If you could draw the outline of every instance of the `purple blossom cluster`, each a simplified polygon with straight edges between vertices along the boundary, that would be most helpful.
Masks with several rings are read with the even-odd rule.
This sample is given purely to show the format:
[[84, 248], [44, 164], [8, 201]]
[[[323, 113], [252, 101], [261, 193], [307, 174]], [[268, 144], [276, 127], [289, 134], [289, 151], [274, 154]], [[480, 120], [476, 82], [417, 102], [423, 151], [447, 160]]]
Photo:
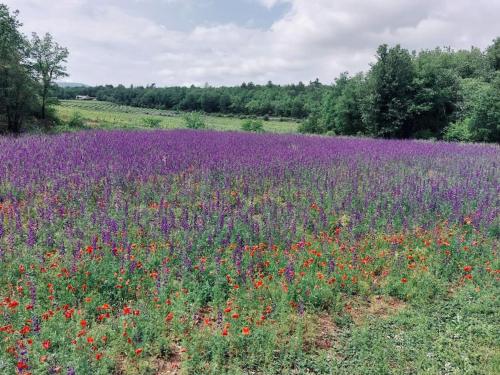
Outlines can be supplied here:
[[21, 242], [30, 247], [42, 244], [65, 251], [101, 241], [114, 247], [130, 248], [131, 231], [171, 244], [171, 250], [184, 252], [186, 270], [192, 266], [189, 253], [200, 248], [215, 249], [235, 243], [234, 263], [238, 264], [243, 244], [262, 242], [287, 245], [313, 235], [342, 226], [355, 236], [378, 230], [389, 232], [418, 226], [429, 227], [441, 221], [461, 222], [468, 217], [477, 227], [490, 228], [498, 223], [500, 204], [500, 149], [493, 145], [472, 145], [410, 141], [320, 137], [178, 130], [174, 131], [100, 131], [49, 136], [33, 136], [16, 139], [0, 138], [0, 238], [0, 249], [11, 248]]

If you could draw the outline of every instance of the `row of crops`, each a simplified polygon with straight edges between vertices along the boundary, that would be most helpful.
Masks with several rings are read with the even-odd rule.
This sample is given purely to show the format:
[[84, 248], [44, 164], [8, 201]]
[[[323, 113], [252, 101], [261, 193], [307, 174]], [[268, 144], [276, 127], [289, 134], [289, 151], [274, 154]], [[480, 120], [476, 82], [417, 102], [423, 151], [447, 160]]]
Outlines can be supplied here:
[[125, 113], [142, 115], [165, 116], [174, 116], [178, 115], [178, 112], [165, 110], [145, 108], [141, 108], [122, 105], [110, 102], [91, 100], [93, 101], [75, 100], [68, 100], [66, 101], [61, 101], [62, 106], [76, 109], [97, 111], [108, 112], [118, 112]]

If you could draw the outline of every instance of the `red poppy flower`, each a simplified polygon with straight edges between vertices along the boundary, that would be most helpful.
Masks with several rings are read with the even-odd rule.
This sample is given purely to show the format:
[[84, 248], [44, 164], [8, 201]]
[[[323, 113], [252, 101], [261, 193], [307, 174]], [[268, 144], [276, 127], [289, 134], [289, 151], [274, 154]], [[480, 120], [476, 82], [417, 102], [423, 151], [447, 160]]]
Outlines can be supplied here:
[[19, 370], [23, 370], [28, 368], [28, 366], [26, 362], [20, 361], [17, 363], [17, 367]]
[[242, 334], [245, 335], [249, 335], [250, 333], [250, 328], [248, 327], [243, 327], [242, 330]]
[[463, 269], [465, 272], [471, 272], [472, 270], [472, 266], [468, 265], [466, 266], [464, 266]]
[[402, 283], [407, 283], [408, 282], [407, 278], [403, 277], [401, 280]]
[[141, 348], [139, 348], [135, 350], [135, 354], [138, 355], [140, 355], [142, 353], [143, 349]]
[[50, 340], [47, 340], [43, 341], [42, 345], [44, 349], [48, 350], [50, 348], [51, 344]]
[[171, 311], [170, 314], [169, 312], [165, 319], [166, 322], [170, 322], [174, 317], [174, 315]]

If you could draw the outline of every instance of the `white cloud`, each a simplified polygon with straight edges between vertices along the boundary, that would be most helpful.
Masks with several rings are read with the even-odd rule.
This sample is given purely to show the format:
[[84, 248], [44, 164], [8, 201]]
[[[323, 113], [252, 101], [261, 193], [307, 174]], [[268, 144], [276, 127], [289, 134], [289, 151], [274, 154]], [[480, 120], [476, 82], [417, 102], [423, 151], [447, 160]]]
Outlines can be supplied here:
[[271, 8], [275, 6], [280, 3], [290, 2], [293, 0], [257, 0], [259, 3], [268, 8]]
[[[20, 9], [26, 31], [51, 32], [61, 44], [68, 47], [71, 54], [69, 64], [70, 80], [93, 84], [104, 83], [144, 84], [155, 82], [159, 85], [196, 84], [233, 85], [244, 81], [265, 82], [269, 80], [281, 83], [313, 80], [318, 77], [325, 82], [330, 82], [342, 71], [356, 72], [367, 69], [377, 46], [382, 43], [399, 43], [410, 49], [430, 48], [446, 45], [458, 48], [467, 48], [473, 45], [484, 47], [498, 34], [497, 17], [500, 12], [500, 1], [479, 0], [474, 2], [466, 0], [320, 0], [256, 0], [270, 9], [279, 2], [290, 2], [289, 10], [269, 28], [263, 29], [232, 23], [199, 25], [190, 30], [179, 31], [150, 18], [136, 14], [127, 4], [142, 2], [146, 8], [155, 0], [102, 1], [82, 0], [66, 0], [55, 2], [39, 0], [7, 0], [7, 6]], [[157, 0], [156, 3], [168, 1], [172, 3], [180, 0]]]

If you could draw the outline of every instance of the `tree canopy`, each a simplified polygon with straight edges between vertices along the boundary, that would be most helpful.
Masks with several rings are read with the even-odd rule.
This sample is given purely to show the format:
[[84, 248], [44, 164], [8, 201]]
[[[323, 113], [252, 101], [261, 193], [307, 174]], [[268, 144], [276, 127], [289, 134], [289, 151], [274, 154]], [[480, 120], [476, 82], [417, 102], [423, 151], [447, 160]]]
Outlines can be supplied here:
[[54, 80], [65, 75], [65, 63], [69, 52], [57, 44], [49, 33], [42, 38], [35, 34], [30, 42], [20, 31], [21, 24], [19, 20], [17, 11], [11, 12], [6, 5], [0, 3], [0, 123], [5, 122], [9, 132], [16, 133], [20, 132], [22, 124], [26, 117], [39, 117], [46, 119], [46, 105], [53, 86]]

